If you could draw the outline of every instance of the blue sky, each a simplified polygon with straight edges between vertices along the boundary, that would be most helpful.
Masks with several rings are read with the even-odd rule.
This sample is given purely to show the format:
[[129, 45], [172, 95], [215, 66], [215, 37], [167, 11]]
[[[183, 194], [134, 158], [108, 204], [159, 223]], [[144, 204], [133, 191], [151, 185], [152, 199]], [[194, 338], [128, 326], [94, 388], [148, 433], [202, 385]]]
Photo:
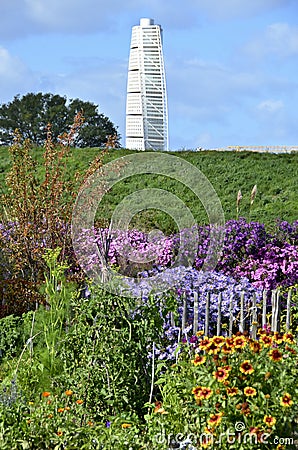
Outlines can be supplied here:
[[170, 0], [112, 0], [105, 2], [98, 0], [0, 0], [0, 103], [8, 103], [17, 94], [23, 95], [29, 92], [49, 92], [93, 102], [99, 106], [102, 113], [109, 117], [118, 128], [125, 145], [125, 105], [127, 72], [131, 27], [138, 24], [141, 17], [151, 17], [163, 27], [164, 53], [168, 95], [170, 149], [216, 148], [232, 145], [298, 145], [298, 0]]

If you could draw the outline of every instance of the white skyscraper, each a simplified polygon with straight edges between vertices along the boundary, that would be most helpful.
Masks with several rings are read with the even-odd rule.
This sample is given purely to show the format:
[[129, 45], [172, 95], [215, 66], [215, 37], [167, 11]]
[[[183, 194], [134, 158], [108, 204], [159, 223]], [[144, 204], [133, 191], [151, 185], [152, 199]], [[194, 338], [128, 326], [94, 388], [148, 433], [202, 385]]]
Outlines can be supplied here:
[[126, 148], [140, 150], [168, 150], [168, 123], [167, 100], [166, 84], [162, 45], [162, 30], [160, 25], [155, 25], [153, 19], [143, 18], [138, 26], [133, 26], [132, 31], [127, 83], [126, 120]]

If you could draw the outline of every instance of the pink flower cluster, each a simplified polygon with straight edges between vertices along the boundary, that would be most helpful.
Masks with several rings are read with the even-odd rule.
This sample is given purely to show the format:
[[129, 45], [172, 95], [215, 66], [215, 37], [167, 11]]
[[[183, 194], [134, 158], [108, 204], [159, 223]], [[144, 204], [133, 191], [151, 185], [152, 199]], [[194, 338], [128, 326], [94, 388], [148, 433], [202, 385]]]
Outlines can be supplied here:
[[[244, 276], [253, 283], [256, 287], [270, 290], [280, 286], [288, 286], [298, 283], [298, 221], [291, 224], [284, 222], [277, 222], [274, 231], [269, 233], [263, 224], [256, 222], [247, 222], [244, 218], [237, 220], [229, 220], [224, 227], [225, 237], [222, 252], [215, 271], [231, 276], [238, 280]], [[165, 236], [161, 235], [152, 235], [136, 230], [112, 230], [110, 237], [107, 258], [109, 264], [113, 264], [119, 266], [122, 272], [131, 275], [150, 268], [161, 267], [165, 268], [173, 265], [180, 243], [181, 235], [183, 242], [183, 248], [186, 255], [188, 238], [191, 246], [191, 235], [184, 229], [180, 235]], [[198, 227], [197, 257], [194, 263], [195, 269], [202, 269], [211, 241], [210, 236], [210, 225]], [[107, 230], [94, 230], [85, 230], [81, 237], [82, 246], [96, 241], [99, 247], [103, 249], [103, 242], [108, 236]], [[99, 264], [99, 259], [95, 252], [89, 255], [89, 264]]]

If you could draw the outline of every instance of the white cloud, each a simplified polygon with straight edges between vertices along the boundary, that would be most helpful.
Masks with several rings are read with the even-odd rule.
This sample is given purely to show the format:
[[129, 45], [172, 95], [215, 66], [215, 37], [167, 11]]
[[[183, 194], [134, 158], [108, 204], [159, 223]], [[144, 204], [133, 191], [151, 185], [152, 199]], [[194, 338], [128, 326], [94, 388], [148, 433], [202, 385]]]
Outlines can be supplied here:
[[126, 0], [125, 5], [119, 0], [111, 0], [108, 2], [101, 0], [51, 0], [47, 2], [43, 0], [8, 0], [1, 0], [0, 5], [0, 38], [5, 39], [16, 39], [20, 37], [38, 34], [51, 33], [60, 33], [62, 34], [73, 33], [77, 34], [82, 33], [86, 34], [102, 30], [106, 31], [115, 29], [117, 21], [121, 20], [121, 15], [132, 9], [135, 5], [135, 0]]
[[267, 114], [276, 114], [276, 113], [281, 111], [284, 109], [284, 105], [283, 101], [279, 100], [275, 100], [270, 99], [266, 100], [265, 100], [258, 104], [257, 107], [258, 110]]
[[264, 57], [272, 55], [281, 58], [286, 58], [298, 55], [298, 27], [293, 27], [286, 23], [273, 23], [267, 27], [263, 33], [247, 44], [244, 50], [247, 55], [259, 60]]
[[198, 9], [205, 11], [210, 18], [221, 19], [227, 19], [239, 17], [246, 17], [255, 15], [263, 11], [274, 9], [277, 7], [284, 6], [291, 3], [291, 0], [219, 0], [190, 0], [189, 4], [194, 6]]
[[[204, 118], [212, 116], [217, 117], [219, 121], [223, 121], [224, 115], [228, 113], [234, 105], [239, 103], [239, 98], [243, 103], [243, 97], [245, 98], [257, 95], [264, 82], [263, 78], [259, 73], [255, 73], [238, 71], [234, 68], [211, 62], [193, 59], [187, 61], [178, 59], [174, 62], [172, 60], [167, 71], [169, 83], [168, 89], [170, 98], [175, 98], [177, 102], [190, 108], [188, 115], [195, 112]], [[183, 67], [183, 70], [176, 70], [176, 67]]]
[[265, 11], [290, 4], [292, 0], [183, 0], [149, 0], [112, 0], [108, 2], [101, 0], [51, 0], [47, 2], [43, 0], [0, 0], [0, 38], [7, 39], [14, 39], [18, 37], [44, 33], [89, 33], [104, 30], [114, 31], [130, 23], [131, 25], [142, 16], [149, 16], [155, 18], [158, 23], [162, 23], [167, 29], [174, 28], [179, 29], [198, 25], [204, 20], [204, 16], [211, 20], [224, 20], [234, 18], [246, 18]]
[[53, 92], [61, 95], [65, 95], [69, 98], [77, 98], [97, 104], [101, 113], [108, 117], [117, 126], [122, 137], [124, 137], [126, 88], [127, 66], [126, 62], [111, 58], [103, 60], [99, 59], [91, 61], [87, 58], [86, 60], [76, 61], [71, 70], [66, 73], [58, 75], [46, 75], [43, 87], [43, 92]]
[[43, 0], [26, 0], [28, 15], [33, 23], [45, 31], [72, 32], [84, 32], [93, 31], [97, 29], [108, 28], [113, 17], [112, 13], [114, 0], [110, 0], [110, 2], [97, 2], [94, 0], [52, 0], [48, 3]]
[[[32, 89], [36, 89], [38, 81], [37, 76], [32, 73], [28, 68], [20, 59], [15, 57], [10, 54], [6, 48], [0, 46], [0, 102], [4, 103], [13, 99], [11, 98], [18, 93], [24, 93]], [[22, 92], [19, 91], [21, 86]], [[3, 89], [1, 88], [3, 85]]]

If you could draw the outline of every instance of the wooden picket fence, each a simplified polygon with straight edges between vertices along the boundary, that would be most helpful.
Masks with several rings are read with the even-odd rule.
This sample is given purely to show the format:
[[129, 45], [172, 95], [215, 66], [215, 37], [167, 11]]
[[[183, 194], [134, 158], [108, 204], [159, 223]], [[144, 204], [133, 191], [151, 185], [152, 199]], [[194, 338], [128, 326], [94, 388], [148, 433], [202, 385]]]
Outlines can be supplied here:
[[[262, 299], [259, 303], [254, 293], [249, 303], [249, 307], [245, 309], [245, 292], [241, 292], [240, 298], [239, 313], [238, 317], [236, 321], [233, 313], [233, 309], [235, 298], [232, 294], [230, 298], [229, 307], [229, 318], [227, 328], [223, 329], [222, 324], [222, 293], [218, 294], [217, 312], [216, 335], [224, 335], [232, 336], [233, 332], [238, 331], [242, 332], [247, 331], [254, 340], [257, 335], [257, 330], [265, 325], [270, 325], [271, 332], [279, 332], [281, 328], [280, 317], [281, 319], [281, 292], [278, 290], [272, 290], [270, 297], [265, 289], [262, 293]], [[282, 308], [285, 316], [285, 330], [289, 331], [291, 327], [291, 306], [292, 290], [290, 289], [287, 295], [286, 306]], [[196, 292], [194, 294], [194, 309], [192, 329], [192, 334], [195, 335], [198, 330], [199, 306], [199, 298]], [[209, 329], [210, 321], [210, 302], [211, 294], [207, 293], [205, 312], [204, 333], [207, 337], [210, 333]], [[183, 306], [182, 321], [179, 335], [183, 336], [187, 321], [187, 301], [184, 297]], [[171, 315], [171, 325], [176, 326], [173, 313]]]

